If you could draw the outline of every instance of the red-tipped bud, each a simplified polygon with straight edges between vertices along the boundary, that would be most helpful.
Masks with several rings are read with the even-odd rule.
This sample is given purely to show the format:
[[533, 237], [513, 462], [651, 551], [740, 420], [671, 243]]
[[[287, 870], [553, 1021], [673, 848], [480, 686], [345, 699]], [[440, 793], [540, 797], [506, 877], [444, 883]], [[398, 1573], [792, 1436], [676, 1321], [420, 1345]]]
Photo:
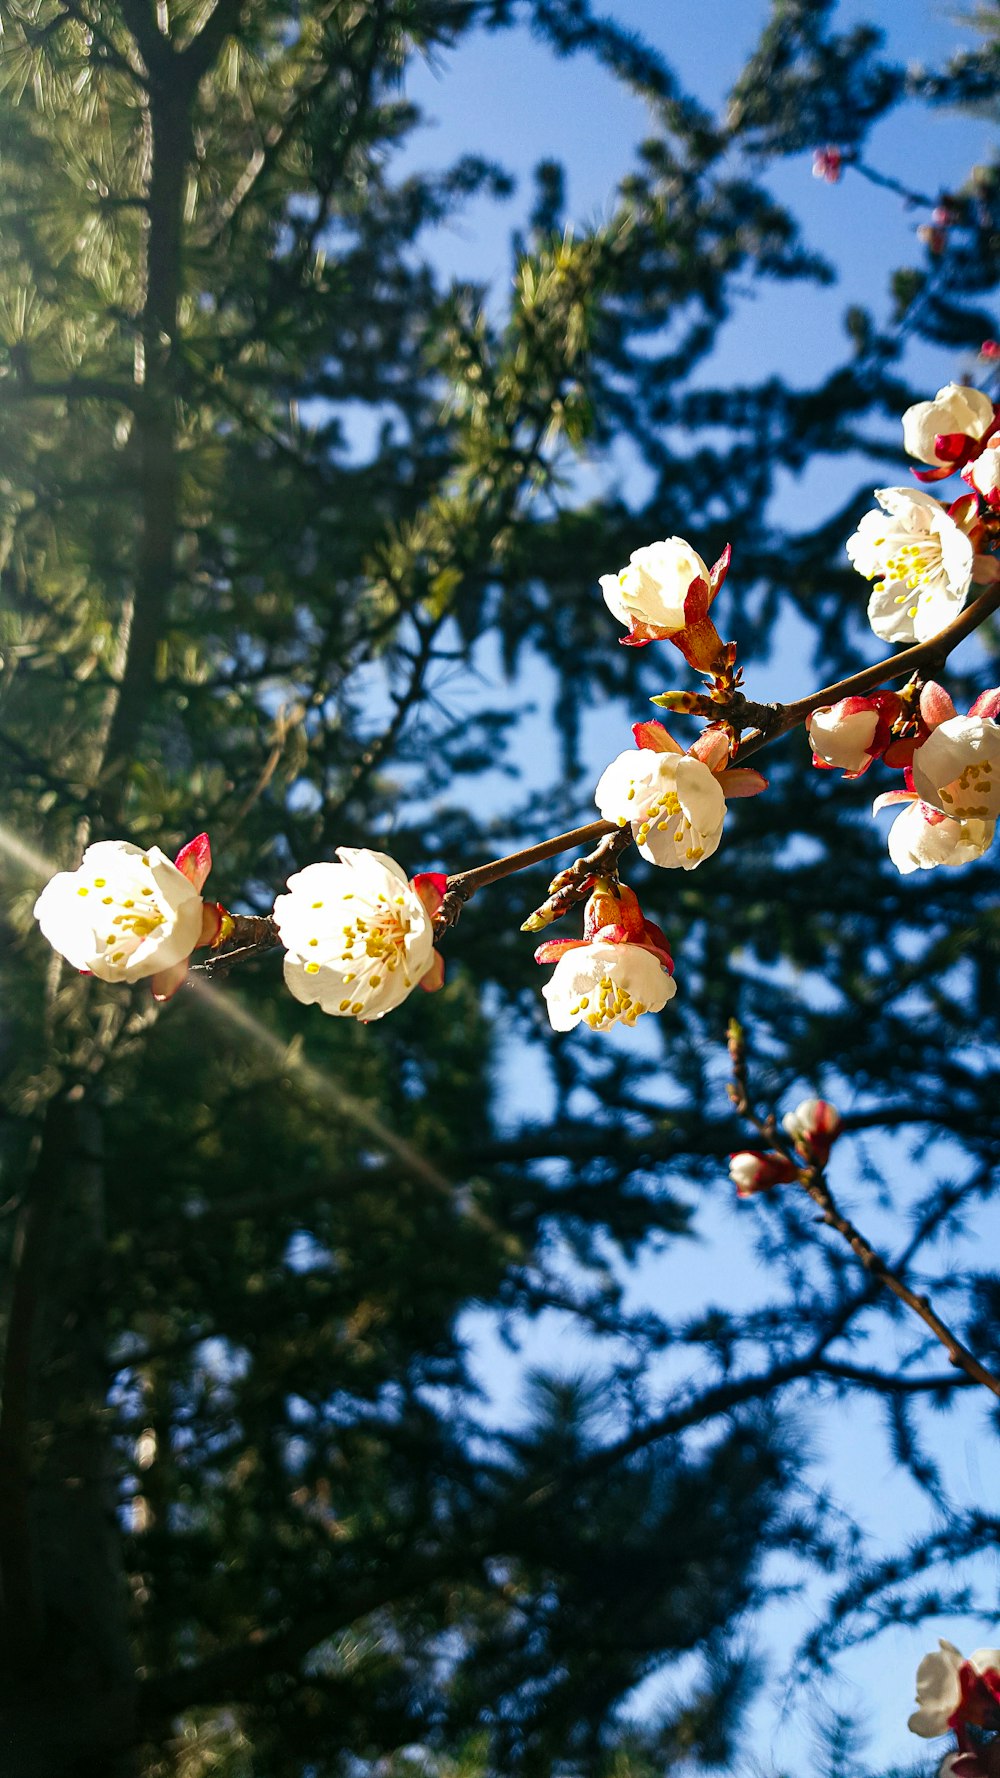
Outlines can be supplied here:
[[865, 697], [848, 697], [833, 705], [822, 706], [813, 711], [807, 720], [807, 732], [813, 752], [813, 765], [828, 769], [841, 769], [847, 778], [856, 778], [866, 771], [874, 759], [882, 756], [890, 744], [892, 727], [905, 708], [897, 693], [881, 692]]
[[814, 151], [812, 166], [813, 177], [828, 183], [838, 183], [841, 177], [844, 157], [841, 149], [831, 145]]
[[842, 1131], [842, 1123], [836, 1108], [830, 1103], [818, 1098], [810, 1098], [803, 1101], [783, 1119], [783, 1128], [794, 1144], [797, 1151], [807, 1163], [821, 1167], [826, 1165], [832, 1146]]
[[744, 1198], [769, 1190], [778, 1185], [791, 1182], [796, 1178], [797, 1171], [793, 1163], [784, 1156], [776, 1152], [741, 1151], [730, 1155], [729, 1174], [736, 1186], [737, 1197]]
[[927, 681], [921, 688], [919, 700], [919, 714], [926, 729], [930, 731], [957, 714], [953, 701], [945, 688], [935, 681]]

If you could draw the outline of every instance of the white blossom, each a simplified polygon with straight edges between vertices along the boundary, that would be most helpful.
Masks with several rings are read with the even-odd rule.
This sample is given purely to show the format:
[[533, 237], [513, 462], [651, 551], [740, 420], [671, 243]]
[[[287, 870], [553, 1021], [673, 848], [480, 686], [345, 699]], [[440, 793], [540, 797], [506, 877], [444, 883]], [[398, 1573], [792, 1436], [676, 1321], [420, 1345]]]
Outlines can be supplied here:
[[889, 830], [888, 839], [889, 856], [901, 874], [941, 867], [958, 867], [974, 861], [983, 855], [993, 842], [995, 821], [950, 819], [912, 793], [891, 792], [876, 799], [872, 809], [875, 813], [892, 804], [901, 802], [906, 805]]
[[552, 976], [542, 989], [553, 1029], [567, 1032], [583, 1021], [593, 1030], [604, 1031], [619, 1022], [631, 1026], [642, 1013], [660, 1011], [675, 994], [676, 985], [671, 975], [650, 949], [631, 943], [599, 941], [568, 947], [556, 964]]
[[423, 978], [435, 973], [434, 931], [425, 901], [392, 857], [365, 849], [338, 848], [338, 863], [314, 863], [288, 879], [288, 893], [277, 898], [273, 915], [287, 953], [284, 965], [285, 982], [295, 998], [306, 1004], [318, 1004], [325, 1013], [371, 1021], [393, 1010]]
[[941, 1638], [938, 1650], [925, 1655], [919, 1665], [916, 1677], [916, 1695], [918, 1708], [908, 1719], [909, 1730], [925, 1739], [946, 1733], [960, 1714], [962, 1720], [975, 1722], [997, 1702], [1000, 1691], [1000, 1650], [987, 1648], [978, 1649], [966, 1660], [953, 1644]]
[[710, 572], [703, 560], [690, 544], [678, 537], [672, 537], [638, 549], [631, 554], [629, 564], [615, 575], [603, 575], [600, 581], [605, 601], [613, 615], [625, 625], [645, 624], [667, 636], [685, 627], [685, 602], [692, 583], [698, 579], [709, 584]]
[[905, 411], [902, 418], [905, 450], [912, 456], [925, 463], [940, 467], [950, 463], [950, 459], [939, 454], [935, 447], [935, 439], [940, 436], [963, 435], [974, 440], [980, 439], [993, 423], [993, 404], [989, 396], [980, 391], [951, 383], [939, 390], [933, 400], [914, 404]]
[[961, 716], [956, 715], [935, 727], [926, 741], [915, 750], [912, 762], [913, 786], [923, 801], [958, 821], [993, 822], [1000, 814], [1000, 725], [994, 720], [973, 715]]
[[792, 1182], [796, 1175], [796, 1169], [786, 1156], [774, 1151], [741, 1151], [729, 1155], [729, 1175], [736, 1187], [736, 1196], [745, 1198], [767, 1191], [780, 1184]]
[[159, 974], [183, 963], [202, 937], [203, 899], [197, 888], [156, 845], [143, 849], [127, 841], [101, 841], [87, 848], [78, 871], [58, 873], [45, 887], [34, 906], [34, 914], [47, 941], [74, 967], [107, 982], [133, 982]]
[[882, 510], [866, 513], [845, 547], [857, 571], [876, 582], [869, 601], [868, 617], [875, 634], [887, 642], [925, 641], [938, 633], [962, 609], [972, 581], [974, 550], [969, 538], [940, 502], [921, 490], [894, 488], [875, 491]]
[[959, 1675], [963, 1660], [961, 1652], [949, 1642], [941, 1638], [938, 1650], [925, 1655], [918, 1666], [916, 1678], [916, 1696], [918, 1709], [910, 1715], [907, 1727], [914, 1733], [926, 1739], [948, 1732], [949, 1720], [961, 1698]]
[[717, 777], [704, 762], [685, 754], [665, 753], [642, 748], [622, 753], [606, 769], [597, 785], [595, 800], [603, 817], [622, 826], [630, 823], [641, 854], [656, 866], [691, 870], [719, 847], [726, 810], [726, 797]]
[[856, 699], [816, 708], [807, 718], [806, 729], [815, 760], [828, 767], [840, 769], [852, 776], [860, 775], [871, 761], [872, 746], [879, 723], [879, 711], [869, 706], [846, 712], [845, 706], [849, 701], [861, 706], [864, 700]]

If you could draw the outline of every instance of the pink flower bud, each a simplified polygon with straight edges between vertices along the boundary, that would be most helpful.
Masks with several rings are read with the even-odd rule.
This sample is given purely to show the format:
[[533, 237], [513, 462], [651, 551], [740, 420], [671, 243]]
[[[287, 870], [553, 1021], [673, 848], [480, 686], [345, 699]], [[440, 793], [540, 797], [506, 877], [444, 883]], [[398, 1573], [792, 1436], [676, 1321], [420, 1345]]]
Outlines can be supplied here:
[[783, 1128], [794, 1144], [798, 1153], [811, 1165], [825, 1166], [832, 1146], [842, 1130], [842, 1123], [836, 1108], [830, 1103], [818, 1098], [810, 1098], [803, 1101], [783, 1119]]
[[744, 1198], [769, 1190], [780, 1184], [792, 1182], [796, 1176], [796, 1169], [790, 1160], [776, 1152], [742, 1151], [730, 1155], [729, 1174], [736, 1186], [737, 1197]]
[[892, 726], [904, 709], [898, 694], [887, 692], [865, 697], [849, 697], [833, 705], [822, 706], [813, 711], [807, 720], [807, 732], [813, 751], [813, 765], [827, 769], [841, 769], [849, 779], [862, 775], [874, 759], [880, 757], [889, 745]]
[[835, 146], [827, 146], [814, 152], [812, 167], [812, 176], [831, 184], [838, 182], [842, 174], [843, 158], [842, 150]]

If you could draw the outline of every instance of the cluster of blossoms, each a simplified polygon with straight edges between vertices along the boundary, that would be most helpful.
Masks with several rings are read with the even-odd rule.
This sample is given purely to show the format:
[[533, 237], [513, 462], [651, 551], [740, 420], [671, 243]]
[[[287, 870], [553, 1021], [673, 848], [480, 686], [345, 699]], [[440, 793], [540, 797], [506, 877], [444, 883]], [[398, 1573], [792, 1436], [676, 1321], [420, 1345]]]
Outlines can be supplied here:
[[[620, 572], [600, 579], [604, 600], [632, 648], [668, 640], [709, 683], [709, 693], [667, 692], [653, 701], [708, 718], [702, 732], [687, 750], [656, 720], [633, 726], [634, 748], [620, 753], [600, 775], [594, 800], [609, 830], [628, 830], [642, 857], [658, 868], [694, 870], [720, 847], [729, 801], [764, 791], [767, 779], [739, 761], [737, 645], [723, 642], [710, 613], [731, 564], [728, 546], [711, 569], [688, 541], [676, 536], [637, 548]], [[914, 473], [929, 482], [960, 471], [970, 490], [947, 507], [921, 488], [883, 488], [846, 546], [853, 566], [875, 582], [867, 610], [873, 629], [885, 642], [930, 642], [961, 610], [972, 587], [1000, 580], [1000, 562], [990, 551], [1000, 533], [1000, 411], [985, 393], [951, 384], [903, 415], [904, 444], [927, 468]], [[880, 795], [874, 808], [904, 804], [889, 834], [889, 855], [901, 872], [968, 863], [991, 845], [1000, 811], [1000, 688], [983, 692], [961, 716], [943, 686], [915, 677], [900, 693], [882, 690], [812, 709], [806, 725], [815, 765], [858, 778], [876, 759], [903, 772], [905, 788]], [[415, 987], [440, 988], [444, 966], [434, 940], [449, 879], [434, 873], [408, 878], [394, 858], [368, 849], [339, 848], [336, 862], [312, 864], [292, 876], [274, 908], [269, 929], [285, 948], [285, 980], [294, 997], [331, 1015], [371, 1021], [395, 1009]], [[204, 834], [170, 860], [159, 850], [111, 840], [89, 847], [78, 871], [59, 873], [42, 893], [34, 909], [45, 937], [74, 967], [111, 983], [150, 979], [156, 998], [168, 999], [183, 982], [193, 950], [227, 944], [238, 925], [230, 913], [201, 894], [212, 858]], [[601, 1032], [663, 1007], [675, 992], [670, 948], [615, 873], [580, 878], [566, 896], [553, 884], [549, 903], [526, 923], [534, 931], [588, 893], [582, 938], [542, 943], [536, 960], [557, 967], [543, 992], [553, 1028], [565, 1031], [581, 1023]], [[733, 1157], [734, 1177], [743, 1196], [795, 1176], [796, 1168], [787, 1156], [745, 1154]], [[818, 1126], [809, 1133], [807, 1163], [816, 1164], [824, 1133]]]
[[[363, 849], [340, 848], [337, 863], [316, 863], [289, 879], [288, 893], [276, 901], [273, 919], [286, 950], [285, 980], [294, 997], [330, 1012], [374, 1021], [398, 1005], [416, 984], [430, 990], [443, 984], [443, 959], [435, 949], [432, 916], [442, 900], [445, 878], [433, 874], [408, 880], [391, 857]], [[212, 861], [208, 838], [203, 834], [183, 848], [173, 863], [156, 846], [144, 850], [126, 841], [105, 841], [88, 847], [78, 871], [58, 873], [47, 885], [35, 905], [34, 914], [51, 946], [77, 969], [111, 983], [132, 983], [148, 978], [156, 999], [168, 1000], [184, 982], [192, 952], [201, 947], [215, 949], [231, 936], [237, 923], [228, 911], [200, 895]]]
[[747, 1198], [796, 1180], [804, 1168], [825, 1168], [834, 1143], [842, 1132], [842, 1122], [835, 1107], [822, 1099], [812, 1097], [803, 1101], [782, 1120], [784, 1130], [799, 1159], [797, 1163], [790, 1155], [775, 1150], [763, 1151], [745, 1150], [730, 1155], [730, 1176], [736, 1186], [736, 1197]]
[[916, 1677], [917, 1710], [909, 1717], [908, 1728], [922, 1738], [934, 1738], [952, 1732], [956, 1739], [956, 1749], [945, 1757], [939, 1769], [939, 1778], [996, 1778], [1000, 1768], [1000, 1649], [981, 1648], [966, 1659], [952, 1643], [941, 1639], [938, 1650], [928, 1654], [921, 1660]]
[[[884, 642], [910, 644], [930, 641], [960, 613], [973, 586], [986, 586], [1000, 578], [1000, 561], [986, 550], [998, 534], [995, 515], [1000, 513], [1000, 411], [985, 393], [950, 383], [931, 400], [912, 405], [903, 416], [904, 447], [928, 468], [914, 472], [918, 479], [936, 482], [959, 470], [970, 491], [946, 506], [921, 489], [899, 487], [875, 491], [879, 509], [867, 513], [846, 545], [852, 565], [874, 582], [867, 613], [873, 630]], [[901, 873], [966, 864], [981, 856], [992, 843], [1000, 807], [1000, 689], [985, 690], [962, 717], [945, 689], [934, 681], [913, 680], [900, 694], [883, 690], [814, 709], [806, 723], [814, 765], [860, 777], [876, 759], [903, 772], [905, 788], [878, 796], [873, 810], [904, 804], [888, 836], [889, 855]]]

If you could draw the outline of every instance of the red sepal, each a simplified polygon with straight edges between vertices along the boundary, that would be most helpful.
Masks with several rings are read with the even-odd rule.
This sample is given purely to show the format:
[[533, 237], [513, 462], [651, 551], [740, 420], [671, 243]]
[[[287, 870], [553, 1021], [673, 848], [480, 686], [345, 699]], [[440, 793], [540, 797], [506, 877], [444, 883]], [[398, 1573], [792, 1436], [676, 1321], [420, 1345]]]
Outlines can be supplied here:
[[710, 571], [710, 582], [711, 598], [714, 599], [725, 580], [731, 563], [732, 546], [728, 543]]
[[[737, 766], [727, 769], [718, 775], [718, 782], [728, 800], [756, 795], [764, 791], [768, 786], [768, 780], [754, 768]], [[824, 763], [817, 760], [814, 754], [814, 764]]]
[[588, 899], [584, 913], [584, 933], [587, 940], [592, 942], [600, 938], [613, 943], [627, 942], [642, 943], [644, 927], [643, 918], [635, 892], [622, 883], [616, 895], [607, 889], [597, 889]]
[[953, 469], [973, 456], [979, 455], [982, 447], [980, 441], [972, 439], [969, 435], [961, 433], [937, 434], [934, 441], [935, 454]]
[[653, 641], [666, 639], [671, 633], [660, 627], [650, 625], [640, 620], [632, 619], [629, 634], [619, 637], [619, 645], [633, 647], [644, 647]]
[[664, 724], [654, 719], [632, 724], [632, 732], [637, 748], [663, 753], [682, 754], [684, 750], [670, 735]]
[[890, 743], [882, 757], [884, 764], [895, 769], [905, 769], [910, 767], [915, 749], [926, 737], [926, 732], [921, 735], [894, 740]]
[[643, 947], [656, 956], [658, 960], [672, 977], [674, 970], [674, 963], [666, 936], [656, 923], [645, 919], [644, 926], [645, 941]]
[[184, 983], [188, 973], [189, 959], [185, 958], [178, 963], [155, 974], [150, 978], [150, 985], [154, 999], [162, 1003], [170, 999]]
[[210, 842], [207, 833], [201, 833], [186, 844], [178, 853], [174, 861], [176, 867], [198, 891], [202, 889], [211, 869], [212, 861]]
[[432, 960], [425, 973], [420, 979], [418, 986], [427, 992], [436, 992], [443, 986], [445, 974], [445, 964], [443, 955], [435, 948], [432, 953]]
[[696, 622], [685, 625], [684, 629], [675, 633], [669, 638], [678, 648], [689, 664], [699, 672], [708, 673], [714, 670], [724, 647], [722, 640], [710, 618], [706, 616]]
[[445, 873], [421, 873], [410, 879], [410, 886], [423, 905], [427, 913], [433, 918], [441, 906], [447, 886], [448, 879]]
[[970, 707], [969, 715], [986, 719], [997, 720], [1000, 715], [1000, 687], [985, 691], [978, 696]]
[[713, 592], [709, 582], [698, 576], [690, 583], [684, 602], [683, 610], [686, 630], [688, 626], [697, 624], [706, 617], [713, 596]]
[[689, 750], [690, 756], [707, 766], [710, 771], [717, 775], [726, 769], [731, 756], [730, 739], [724, 728], [719, 724], [712, 723], [707, 726], [695, 740]]
[[543, 942], [534, 953], [534, 960], [540, 964], [546, 964], [558, 961], [561, 956], [572, 949], [584, 947], [588, 941], [583, 939], [557, 939]]
[[231, 931], [232, 921], [227, 911], [217, 901], [205, 900], [202, 907], [202, 921], [201, 932], [194, 948], [213, 947], [226, 935], [227, 921]]
[[967, 1660], [959, 1668], [960, 1701], [949, 1719], [949, 1726], [956, 1730], [961, 1744], [969, 1739], [962, 1731], [968, 1726], [990, 1731], [1000, 1728], [1000, 1671], [990, 1667], [978, 1673]]
[[945, 721], [954, 717], [957, 712], [953, 701], [945, 688], [935, 681], [929, 679], [921, 688], [919, 699], [919, 715], [926, 730], [931, 731]]
[[978, 504], [975, 494], [970, 493], [959, 497], [947, 507], [948, 516], [968, 535], [975, 529], [975, 522], [978, 517]]
[[926, 483], [933, 483], [944, 479], [953, 474], [956, 466], [950, 463], [940, 466], [922, 470], [911, 468], [911, 472], [917, 480]]

